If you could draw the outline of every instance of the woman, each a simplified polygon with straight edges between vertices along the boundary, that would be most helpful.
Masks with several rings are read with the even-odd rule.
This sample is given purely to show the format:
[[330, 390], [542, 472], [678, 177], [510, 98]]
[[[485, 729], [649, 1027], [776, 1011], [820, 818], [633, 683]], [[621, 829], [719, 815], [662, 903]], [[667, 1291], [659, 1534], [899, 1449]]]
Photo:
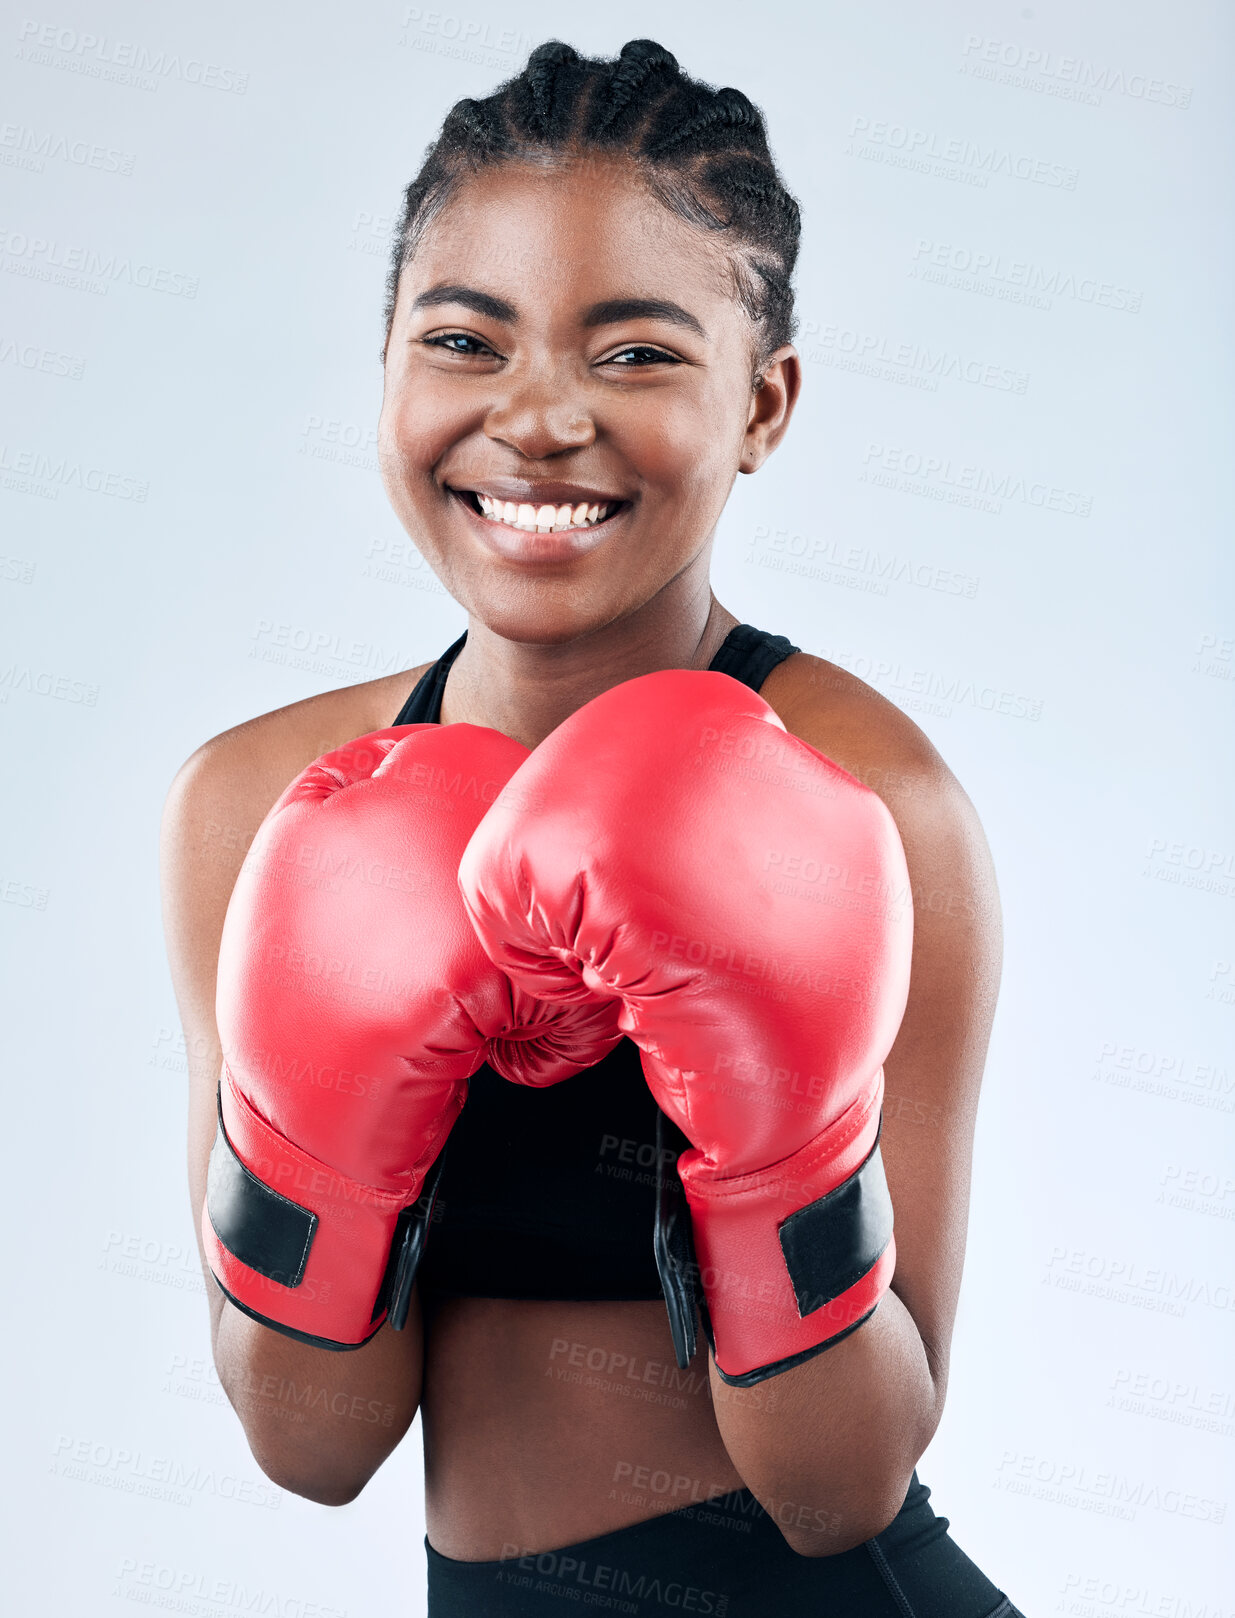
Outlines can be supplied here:
[[[759, 112], [738, 91], [697, 84], [653, 41], [632, 41], [609, 63], [550, 42], [489, 99], [458, 103], [407, 194], [389, 282], [379, 449], [393, 509], [468, 618], [468, 632], [434, 664], [279, 709], [212, 740], [185, 765], [170, 794], [164, 837], [169, 948], [192, 1060], [190, 1179], [195, 1219], [205, 1207], [220, 1071], [215, 982], [225, 918], [247, 844], [285, 787], [319, 756], [395, 725], [444, 726], [435, 736], [531, 749], [603, 694], [661, 670], [720, 671], [758, 695], [789, 732], [878, 794], [898, 829], [914, 897], [913, 951], [904, 1016], [885, 1064], [881, 1152], [895, 1217], [895, 1276], [875, 1307], [816, 1352], [742, 1383], [666, 1314], [672, 1266], [650, 1239], [680, 1146], [650, 1094], [631, 1039], [579, 1037], [567, 1075], [512, 1084], [491, 1050], [434, 1124], [438, 1203], [420, 1198], [398, 1275], [350, 1338], [208, 1283], [215, 1361], [259, 1464], [282, 1486], [327, 1505], [352, 1501], [422, 1410], [432, 1613], [546, 1613], [586, 1605], [630, 1612], [811, 1613], [992, 1618], [1016, 1611], [952, 1541], [913, 1471], [941, 1416], [965, 1238], [972, 1130], [1000, 967], [999, 903], [987, 848], [970, 803], [928, 741], [905, 716], [859, 680], [728, 613], [708, 585], [712, 537], [737, 472], [755, 473], [784, 437], [800, 387], [791, 296], [799, 213], [773, 166]], [[298, 1387], [299, 1421], [272, 1389]], [[219, 1004], [237, 1004], [232, 969]]]

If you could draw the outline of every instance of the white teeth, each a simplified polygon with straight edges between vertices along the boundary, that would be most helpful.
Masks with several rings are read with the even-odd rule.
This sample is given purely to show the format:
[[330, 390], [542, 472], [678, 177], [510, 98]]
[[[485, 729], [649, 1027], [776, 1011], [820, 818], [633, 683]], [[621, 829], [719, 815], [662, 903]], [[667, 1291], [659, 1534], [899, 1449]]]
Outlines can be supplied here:
[[547, 504], [535, 507], [528, 503], [503, 502], [483, 494], [477, 494], [476, 498], [482, 513], [489, 519], [529, 532], [561, 532], [594, 525], [612, 512], [614, 503], [579, 503], [574, 506], [563, 504], [557, 507]]

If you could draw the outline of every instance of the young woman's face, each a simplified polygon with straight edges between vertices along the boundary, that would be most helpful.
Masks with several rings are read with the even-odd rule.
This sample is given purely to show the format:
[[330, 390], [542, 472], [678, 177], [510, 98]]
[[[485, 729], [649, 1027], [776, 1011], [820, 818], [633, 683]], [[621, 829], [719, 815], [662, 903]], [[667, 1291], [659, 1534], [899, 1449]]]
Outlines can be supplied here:
[[553, 645], [604, 626], [645, 604], [706, 550], [738, 470], [754, 471], [784, 432], [798, 387], [797, 359], [792, 348], [779, 349], [762, 388], [752, 389], [754, 329], [735, 295], [727, 258], [709, 234], [680, 219], [644, 189], [628, 163], [590, 160], [546, 170], [521, 164], [483, 171], [462, 183], [429, 228], [402, 274], [386, 359], [378, 451], [388, 496], [401, 521], [447, 589], [477, 619], [507, 639]]

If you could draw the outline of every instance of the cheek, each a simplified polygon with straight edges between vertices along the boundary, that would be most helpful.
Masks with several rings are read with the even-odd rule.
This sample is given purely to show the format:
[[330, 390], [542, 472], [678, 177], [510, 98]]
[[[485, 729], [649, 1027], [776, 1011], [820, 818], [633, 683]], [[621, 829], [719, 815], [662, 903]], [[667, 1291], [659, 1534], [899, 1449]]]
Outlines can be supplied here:
[[718, 385], [674, 393], [668, 390], [653, 401], [637, 401], [623, 425], [624, 441], [657, 482], [691, 484], [697, 473], [710, 479], [718, 466], [737, 465], [745, 426], [745, 413], [735, 405], [735, 390]]
[[733, 390], [708, 389], [693, 397], [672, 402], [663, 412], [651, 414], [637, 425], [638, 463], [649, 484], [660, 489], [668, 499], [687, 501], [684, 510], [713, 519], [724, 503], [737, 472], [745, 427], [745, 415], [735, 411]]
[[431, 469], [458, 435], [458, 424], [438, 400], [424, 388], [401, 387], [386, 393], [379, 420], [378, 433], [380, 451], [386, 462], [409, 471]]

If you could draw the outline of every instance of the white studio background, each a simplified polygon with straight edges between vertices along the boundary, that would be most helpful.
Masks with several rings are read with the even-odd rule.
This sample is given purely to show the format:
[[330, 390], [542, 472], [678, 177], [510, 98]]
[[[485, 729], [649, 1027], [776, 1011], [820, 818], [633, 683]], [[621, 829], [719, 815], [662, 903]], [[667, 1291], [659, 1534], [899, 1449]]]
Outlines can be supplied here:
[[715, 545], [716, 592], [738, 616], [852, 668], [913, 714], [971, 792], [994, 848], [1007, 920], [1006, 974], [977, 1133], [970, 1239], [947, 1415], [920, 1469], [960, 1543], [1028, 1614], [1231, 1613], [1228, 1513], [1235, 1418], [1232, 1114], [1235, 1109], [1235, 852], [1228, 769], [1235, 616], [1218, 526], [1231, 426], [1230, 13], [1207, 0], [748, 6], [731, 0], [581, 9], [555, 0], [438, 11], [393, 0], [179, 6], [69, 3], [4, 9], [0, 337], [4, 752], [9, 762], [0, 911], [7, 954], [10, 1501], [12, 1610], [35, 1614], [131, 1614], [147, 1604], [219, 1618], [241, 1609], [315, 1618], [424, 1611], [419, 1429], [352, 1506], [332, 1511], [282, 1493], [261, 1476], [213, 1375], [184, 1171], [185, 1063], [161, 942], [156, 827], [170, 777], [201, 740], [257, 712], [435, 657], [464, 625], [387, 508], [374, 461], [383, 283], [392, 212], [451, 102], [488, 92], [550, 36], [608, 55], [640, 34], [660, 38], [697, 77], [738, 85], [760, 104], [807, 225], [799, 282], [807, 390], [786, 445], [756, 479], [740, 479]]

